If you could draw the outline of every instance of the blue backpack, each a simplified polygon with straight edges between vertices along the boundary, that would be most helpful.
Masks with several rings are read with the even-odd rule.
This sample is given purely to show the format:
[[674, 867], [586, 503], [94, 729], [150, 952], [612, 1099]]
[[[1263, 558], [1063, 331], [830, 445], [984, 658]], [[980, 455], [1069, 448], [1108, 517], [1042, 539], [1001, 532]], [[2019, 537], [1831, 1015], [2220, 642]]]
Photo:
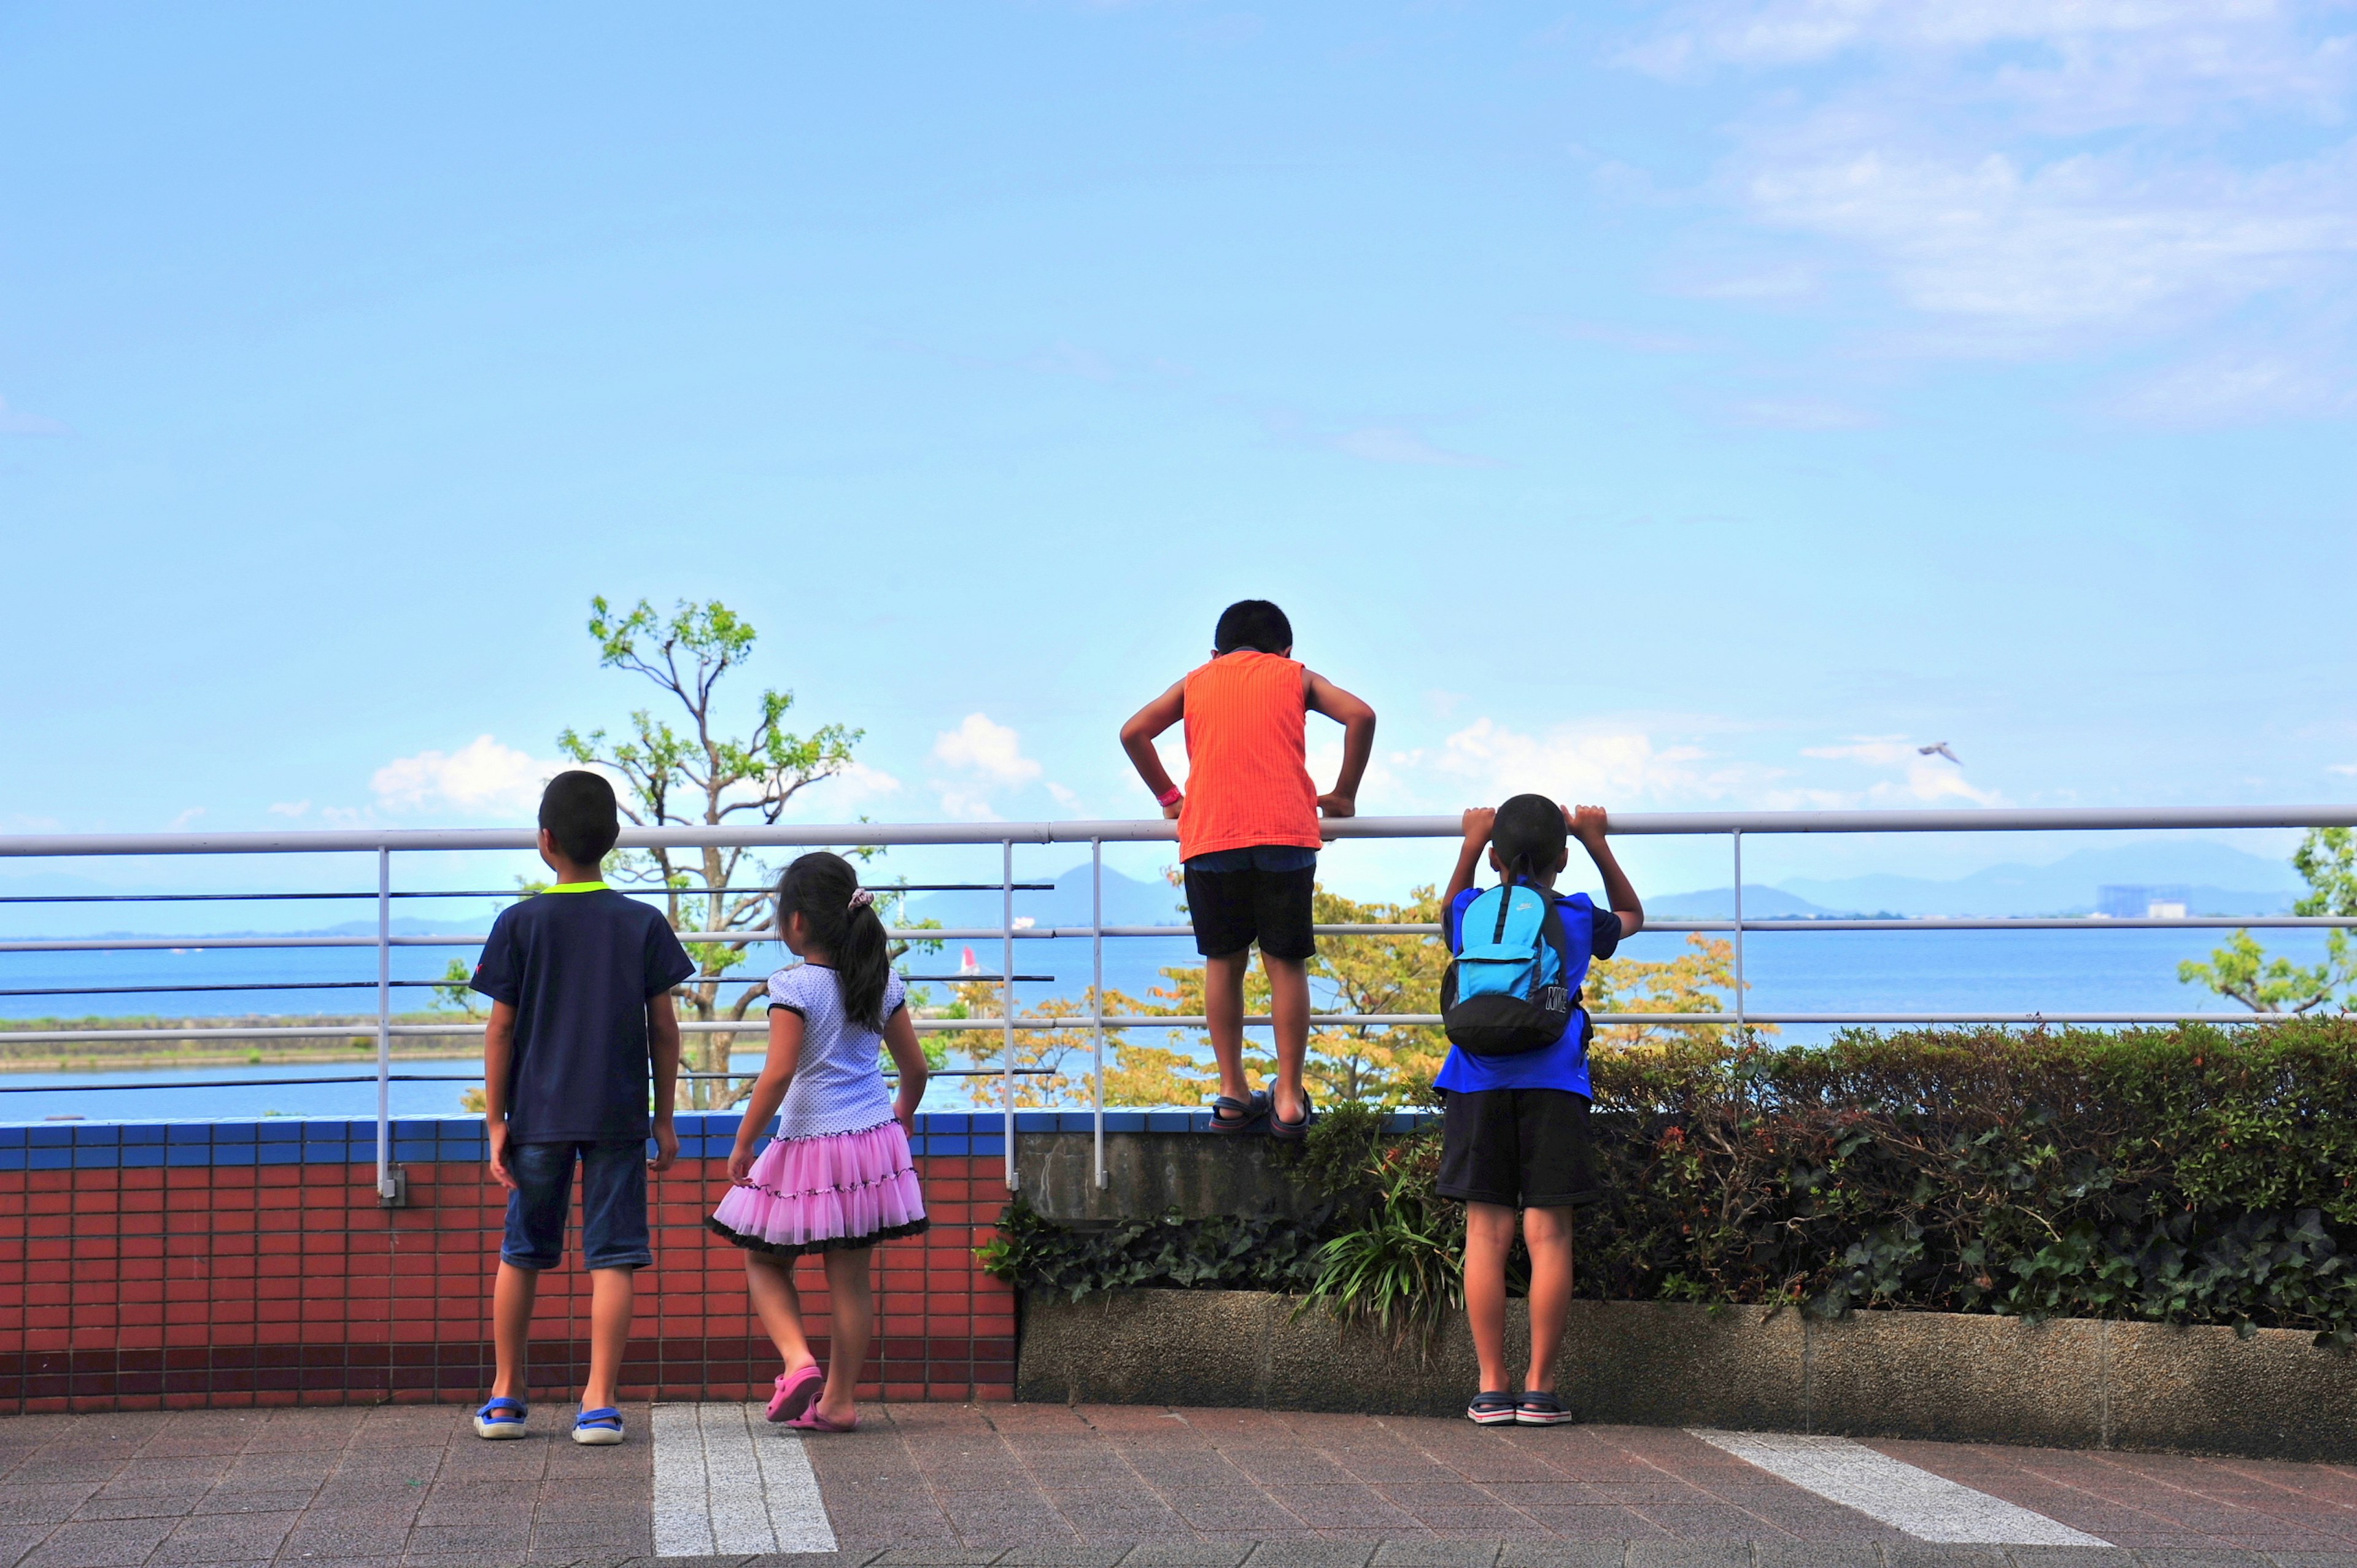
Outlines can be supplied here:
[[[1458, 948], [1443, 975], [1441, 1010], [1445, 1034], [1458, 1049], [1476, 1056], [1509, 1056], [1554, 1046], [1565, 1034], [1589, 962], [1592, 934], [1583, 921], [1576, 938], [1560, 916], [1555, 897], [1544, 889], [1511, 884], [1483, 891], [1467, 908], [1458, 925]], [[1571, 902], [1582, 910], [1590, 907], [1584, 895], [1574, 895]]]

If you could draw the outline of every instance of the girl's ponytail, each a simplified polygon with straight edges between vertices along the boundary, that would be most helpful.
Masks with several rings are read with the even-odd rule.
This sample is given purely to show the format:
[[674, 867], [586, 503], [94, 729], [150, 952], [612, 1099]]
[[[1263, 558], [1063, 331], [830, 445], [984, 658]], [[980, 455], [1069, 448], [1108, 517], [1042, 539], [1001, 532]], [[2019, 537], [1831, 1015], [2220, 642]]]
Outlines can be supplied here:
[[863, 1026], [880, 1034], [885, 1025], [883, 1006], [891, 971], [886, 933], [868, 890], [859, 887], [848, 910], [844, 937], [834, 950], [845, 1014]]
[[834, 965], [845, 1015], [854, 1023], [880, 1034], [884, 1026], [884, 1003], [891, 971], [887, 938], [870, 891], [859, 886], [856, 870], [841, 856], [822, 850], [797, 857], [781, 875], [775, 899], [778, 929], [783, 935], [791, 914], [804, 917], [811, 943], [826, 953]]

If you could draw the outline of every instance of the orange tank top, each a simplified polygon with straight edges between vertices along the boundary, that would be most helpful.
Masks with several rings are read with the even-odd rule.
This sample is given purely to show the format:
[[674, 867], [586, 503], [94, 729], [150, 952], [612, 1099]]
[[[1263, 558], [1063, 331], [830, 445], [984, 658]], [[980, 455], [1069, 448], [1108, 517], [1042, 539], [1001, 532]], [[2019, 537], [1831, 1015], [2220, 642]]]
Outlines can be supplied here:
[[1318, 849], [1321, 843], [1316, 789], [1307, 770], [1305, 754], [1306, 707], [1304, 665], [1291, 659], [1250, 650], [1226, 653], [1189, 673], [1184, 685], [1184, 730], [1190, 770], [1178, 823], [1181, 861], [1230, 849], [1266, 844]]

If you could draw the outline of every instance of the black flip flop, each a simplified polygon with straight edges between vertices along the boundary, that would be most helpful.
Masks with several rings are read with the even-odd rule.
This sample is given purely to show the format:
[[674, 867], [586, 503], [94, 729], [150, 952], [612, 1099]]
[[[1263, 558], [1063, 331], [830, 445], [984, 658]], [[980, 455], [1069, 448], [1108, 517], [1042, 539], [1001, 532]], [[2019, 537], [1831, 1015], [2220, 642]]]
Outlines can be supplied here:
[[1269, 1098], [1265, 1091], [1254, 1091], [1245, 1101], [1223, 1095], [1215, 1096], [1211, 1102], [1212, 1113], [1209, 1120], [1209, 1130], [1214, 1133], [1233, 1134], [1254, 1130], [1269, 1117]]
[[1298, 1122], [1288, 1122], [1276, 1115], [1273, 1109], [1274, 1101], [1270, 1100], [1269, 1122], [1269, 1133], [1271, 1137], [1282, 1141], [1300, 1141], [1306, 1138], [1308, 1131], [1315, 1118], [1315, 1109], [1305, 1088], [1303, 1094], [1303, 1114]]

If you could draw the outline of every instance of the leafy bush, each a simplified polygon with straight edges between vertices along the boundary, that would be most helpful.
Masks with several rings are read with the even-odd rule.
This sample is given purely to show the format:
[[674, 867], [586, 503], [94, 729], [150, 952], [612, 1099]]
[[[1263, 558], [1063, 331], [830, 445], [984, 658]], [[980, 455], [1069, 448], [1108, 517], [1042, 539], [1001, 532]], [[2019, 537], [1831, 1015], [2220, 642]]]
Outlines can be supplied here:
[[1315, 1253], [1333, 1227], [1330, 1208], [1301, 1221], [1276, 1216], [1217, 1216], [1189, 1220], [1173, 1211], [1157, 1219], [1127, 1221], [1108, 1229], [1079, 1228], [1048, 1220], [1019, 1196], [1000, 1217], [998, 1237], [976, 1251], [986, 1272], [1025, 1289], [1063, 1294], [1072, 1301], [1102, 1290], [1137, 1286], [1303, 1292], [1316, 1283]]
[[[2345, 1347], [2357, 1337], [2357, 1019], [2304, 1019], [2237, 1029], [1851, 1031], [1820, 1048], [1692, 1044], [1596, 1054], [1598, 1155], [1605, 1198], [1577, 1215], [1582, 1294], [1605, 1298], [1794, 1305], [1828, 1316], [1863, 1306], [2304, 1327]], [[1005, 1276], [1041, 1289], [1028, 1259], [1055, 1255], [1058, 1287], [1076, 1294], [1118, 1283], [1236, 1283], [1255, 1272], [1244, 1228], [1269, 1224], [1283, 1253], [1258, 1275], [1291, 1277], [1330, 1309], [1405, 1334], [1454, 1311], [1463, 1217], [1431, 1191], [1437, 1129], [1386, 1138], [1374, 1117], [1344, 1110], [1326, 1116], [1297, 1168], [1332, 1205], [1325, 1226], [1225, 1219], [1127, 1228], [1093, 1239], [1027, 1219]], [[1185, 1261], [1156, 1274], [1157, 1248]]]

